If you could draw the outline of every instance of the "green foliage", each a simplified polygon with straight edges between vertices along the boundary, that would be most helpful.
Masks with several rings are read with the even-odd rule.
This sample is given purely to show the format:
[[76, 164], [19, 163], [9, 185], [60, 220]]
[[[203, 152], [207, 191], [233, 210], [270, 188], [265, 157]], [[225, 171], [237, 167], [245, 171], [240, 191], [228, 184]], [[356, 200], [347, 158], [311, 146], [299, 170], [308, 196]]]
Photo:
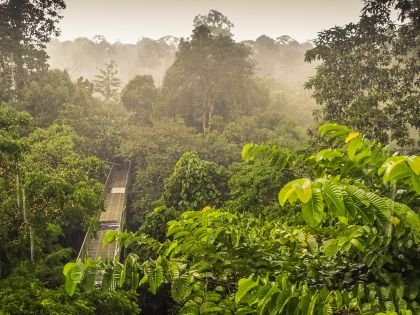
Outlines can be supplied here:
[[272, 165], [277, 168], [281, 171], [288, 164], [290, 157], [290, 152], [288, 149], [278, 148], [276, 146], [262, 145], [248, 144], [244, 146], [241, 155], [244, 161], [251, 161], [257, 158], [261, 159], [267, 162], [271, 162]]
[[312, 195], [309, 201], [305, 203], [302, 207], [302, 215], [305, 220], [308, 224], [309, 225], [315, 227], [319, 225], [322, 221], [324, 214], [324, 203], [322, 197], [322, 195], [320, 189], [314, 189], [311, 193]]
[[1, 110], [1, 121], [3, 127], [1, 133], [1, 144], [8, 150], [2, 150], [0, 166], [1, 187], [0, 216], [4, 225], [0, 231], [3, 241], [0, 248], [2, 260], [11, 269], [18, 260], [30, 256], [32, 260], [38, 255], [46, 254], [56, 249], [56, 244], [64, 240], [68, 244], [76, 246], [73, 234], [74, 229], [86, 229], [90, 224], [92, 216], [102, 209], [103, 203], [101, 196], [103, 188], [97, 179], [103, 171], [103, 166], [97, 158], [87, 157], [76, 150], [79, 139], [69, 127], [53, 125], [47, 129], [37, 129], [30, 134], [30, 126], [25, 125], [32, 120], [26, 112], [19, 113], [2, 105]]
[[[328, 314], [385, 314], [380, 311], [384, 311], [388, 314], [416, 314], [419, 310], [415, 296], [407, 296], [403, 293], [406, 288], [403, 284], [393, 287], [381, 287], [374, 284], [370, 284], [366, 286], [360, 284], [356, 286], [350, 292], [342, 292], [333, 290], [329, 290], [325, 287], [318, 289], [309, 288], [305, 283], [292, 284], [286, 275], [279, 275], [273, 282], [263, 277], [259, 277], [256, 279], [249, 278], [240, 280], [238, 290], [235, 296], [235, 300], [239, 305], [238, 314], [252, 314], [255, 312], [262, 314], [268, 313], [275, 314], [317, 314], [321, 315]], [[402, 298], [407, 298], [407, 301]]]
[[1, 170], [0, 176], [4, 176], [7, 175], [7, 168], [11, 167], [12, 161], [16, 161], [24, 148], [20, 138], [27, 135], [32, 129], [32, 118], [27, 112], [19, 112], [6, 104], [0, 104], [0, 155], [2, 163], [0, 164]]
[[[58, 124], [71, 126], [77, 133], [80, 138], [79, 147], [81, 151], [87, 155], [93, 155], [106, 161], [112, 160], [116, 154], [117, 149], [120, 145], [122, 136], [121, 125], [124, 121], [124, 116], [121, 112], [121, 108], [107, 104], [107, 105], [92, 101], [88, 101], [78, 105], [67, 104], [60, 112], [56, 121]], [[88, 99], [93, 99], [89, 95]]]
[[[133, 290], [144, 286], [154, 293], [169, 285], [172, 299], [179, 305], [181, 314], [215, 313], [222, 314], [374, 314], [394, 312], [398, 314], [415, 314], [419, 312], [418, 286], [420, 282], [417, 267], [420, 244], [420, 217], [409, 205], [415, 205], [415, 199], [406, 197], [416, 193], [411, 186], [413, 176], [418, 176], [417, 157], [397, 156], [389, 157], [389, 153], [378, 144], [364, 138], [358, 133], [344, 126], [326, 125], [320, 127], [322, 136], [332, 142], [332, 147], [305, 157], [293, 155], [274, 146], [260, 145], [246, 145], [242, 156], [259, 171], [265, 162], [273, 172], [281, 172], [290, 168], [306, 168], [305, 163], [312, 167], [315, 160], [319, 163], [314, 171], [307, 174], [315, 177], [294, 178], [284, 185], [278, 195], [285, 216], [290, 215], [292, 207], [286, 201], [301, 209], [302, 217], [306, 224], [300, 224], [301, 220], [290, 221], [287, 225], [278, 215], [273, 217], [257, 216], [247, 209], [228, 212], [207, 207], [199, 211], [184, 211], [176, 221], [169, 222], [165, 239], [161, 243], [144, 234], [112, 233], [108, 240], [115, 240], [125, 247], [142, 250], [130, 254], [123, 265], [114, 265], [113, 269], [120, 286], [129, 285]], [[398, 201], [398, 187], [403, 187], [407, 205]], [[352, 165], [339, 175], [339, 165]], [[392, 178], [391, 189], [385, 187]], [[357, 149], [353, 149], [353, 141], [357, 142]], [[363, 159], [356, 158], [363, 153]], [[388, 192], [394, 192], [389, 199]]]
[[153, 76], [148, 75], [141, 76], [137, 76], [130, 80], [127, 84], [123, 89], [121, 95], [121, 101], [124, 107], [135, 114], [135, 118], [145, 123], [150, 123], [153, 117], [153, 114], [155, 110], [155, 104], [157, 101], [158, 96], [158, 92], [154, 84]]
[[116, 63], [113, 60], [105, 65], [105, 69], [100, 69], [98, 74], [95, 77], [94, 84], [94, 88], [95, 92], [99, 93], [105, 102], [115, 101], [118, 100], [118, 94], [121, 83], [121, 81], [118, 77], [118, 72]]
[[418, 74], [419, 68], [419, 60], [416, 55], [417, 45], [416, 39], [419, 29], [418, 17], [419, 3], [415, 1], [375, 1], [365, 0], [359, 22], [353, 23], [320, 32], [315, 42], [316, 47], [306, 52], [306, 61], [322, 60], [322, 64], [318, 66], [316, 74], [306, 83], [306, 87], [313, 89], [315, 99], [322, 107], [316, 114], [321, 122], [329, 121], [344, 124], [361, 131], [370, 137], [386, 144], [394, 140], [401, 146], [413, 144], [409, 131], [410, 127], [418, 129], [420, 119], [418, 106], [419, 90]]
[[[209, 309], [216, 308], [220, 311], [235, 310], [234, 306], [230, 300], [224, 301], [235, 289], [240, 278], [251, 273], [264, 274], [274, 266], [286, 268], [292, 271], [296, 266], [291, 262], [287, 262], [284, 257], [296, 254], [301, 255], [303, 246], [307, 246], [305, 233], [301, 230], [290, 229], [285, 225], [275, 222], [265, 222], [259, 219], [242, 215], [240, 216], [206, 207], [201, 211], [188, 211], [183, 213], [179, 220], [170, 222], [168, 226], [167, 235], [168, 239], [162, 245], [144, 235], [125, 233], [113, 235], [112, 239], [116, 239], [124, 246], [145, 246], [157, 252], [158, 258], [141, 261], [137, 255], [131, 254], [127, 258], [124, 265], [125, 271], [117, 271], [121, 275], [126, 274], [126, 282], [135, 287], [147, 285], [152, 292], [165, 283], [171, 284], [171, 295], [175, 301], [184, 305], [181, 312], [186, 313], [202, 308]], [[132, 281], [134, 274], [137, 280]]]
[[279, 208], [278, 201], [276, 197], [279, 185], [282, 185], [292, 178], [292, 174], [290, 170], [284, 169], [283, 172], [279, 172], [277, 166], [267, 163], [256, 161], [253, 163], [241, 163], [233, 164], [229, 169], [229, 189], [230, 193], [227, 207], [233, 211], [238, 212], [242, 212], [246, 211], [256, 214], [262, 213], [266, 217], [278, 217], [282, 214]]
[[201, 160], [196, 154], [187, 152], [177, 161], [173, 174], [165, 181], [163, 196], [163, 201], [165, 205], [179, 210], [196, 209], [200, 209], [206, 206], [221, 206], [226, 197], [227, 183], [227, 177], [226, 170], [214, 163]]
[[268, 103], [268, 92], [264, 91], [253, 79], [253, 66], [249, 59], [250, 51], [245, 45], [234, 42], [229, 36], [214, 36], [206, 26], [201, 25], [194, 29], [191, 41], [182, 40], [174, 63], [168, 70], [163, 81], [162, 94], [164, 105], [161, 111], [166, 115], [173, 117], [180, 115], [188, 126], [194, 127], [205, 135], [210, 131], [213, 116], [217, 115], [228, 121], [236, 117], [249, 114], [265, 107]]
[[[23, 264], [14, 270], [7, 278], [0, 280], [0, 312], [7, 314], [80, 314], [88, 315], [112, 313], [139, 314], [139, 309], [135, 302], [135, 297], [131, 294], [123, 292], [112, 292], [96, 290], [82, 293], [78, 293], [70, 297], [62, 288], [63, 277], [59, 271], [62, 267], [61, 263], [69, 259], [71, 251], [68, 251], [57, 260], [60, 251], [54, 254], [55, 258], [47, 257], [45, 261], [40, 261], [35, 265], [27, 264]], [[55, 277], [59, 281], [54, 283]]]
[[[143, 127], [131, 126], [123, 133], [122, 138], [126, 139], [122, 144], [119, 151], [121, 155], [128, 159], [132, 160], [136, 168], [135, 174], [136, 174], [130, 196], [131, 202], [129, 228], [136, 230], [139, 228], [140, 223], [144, 222], [146, 213], [150, 213], [157, 206], [162, 206], [155, 202], [160, 199], [163, 192], [164, 184], [165, 179], [169, 177], [173, 171], [177, 160], [180, 159], [184, 152], [191, 150], [198, 152], [202, 158], [215, 162], [221, 165], [226, 166], [239, 159], [237, 152], [238, 146], [229, 143], [214, 133], [203, 139], [194, 129], [186, 127], [182, 122], [169, 120], [168, 119], [156, 121], [153, 126], [147, 126]], [[160, 230], [165, 229], [164, 225]]]
[[[64, 262], [69, 260], [72, 255], [72, 249], [60, 249], [33, 264], [27, 261], [21, 261], [19, 265], [13, 269], [11, 273], [6, 277], [0, 280], [0, 313], [9, 314], [95, 314], [95, 307], [101, 307], [85, 294], [70, 298], [61, 287], [63, 283], [63, 278], [60, 271]], [[99, 291], [96, 295], [102, 295]]]
[[194, 18], [193, 25], [195, 29], [200, 26], [204, 26], [209, 29], [212, 35], [217, 36], [223, 36], [232, 37], [231, 29], [234, 27], [233, 23], [225, 16], [220, 12], [216, 10], [210, 10], [207, 16], [199, 15]]
[[[101, 198], [102, 186], [95, 178], [100, 175], [103, 167], [100, 161], [93, 157], [85, 157], [76, 151], [77, 137], [72, 130], [67, 127], [54, 125], [45, 130], [39, 129], [29, 136], [27, 143], [31, 148], [28, 154], [24, 156], [23, 166], [25, 171], [24, 178], [27, 189], [27, 200], [30, 207], [36, 208], [35, 204], [39, 202], [39, 206], [46, 210], [48, 206], [54, 209], [55, 215], [50, 214], [50, 220], [56, 216], [63, 216], [61, 224], [70, 225], [81, 222], [86, 228], [93, 214], [98, 212], [103, 207]], [[47, 204], [50, 202], [55, 203], [55, 206]], [[56, 198], [51, 201], [52, 195]]]
[[139, 229], [139, 233], [144, 233], [151, 236], [159, 241], [164, 241], [165, 237], [167, 223], [171, 221], [175, 220], [179, 217], [180, 213], [179, 211], [173, 208], [169, 208], [163, 205], [154, 208], [153, 211], [149, 211], [146, 213], [144, 221]]
[[163, 191], [164, 181], [172, 172], [177, 160], [181, 157], [184, 152], [190, 149], [199, 147], [200, 143], [192, 129], [187, 127], [178, 121], [163, 120], [155, 123], [154, 127], [129, 127], [123, 136], [127, 140], [123, 142], [120, 148], [120, 154], [126, 158], [132, 160], [136, 168], [136, 173], [130, 197], [134, 196], [130, 210], [130, 216], [133, 223], [128, 225], [132, 229], [138, 229], [140, 223], [144, 221], [144, 213], [154, 208], [153, 202], [159, 199]]
[[59, 13], [66, 7], [63, 0], [53, 0], [46, 3], [38, 2], [14, 0], [7, 0], [0, 3], [0, 69], [1, 73], [0, 80], [0, 101], [13, 101], [20, 97], [23, 89], [27, 84], [31, 73], [45, 70], [47, 67], [47, 55], [44, 50], [46, 44], [52, 36], [58, 36], [60, 32], [57, 28], [58, 23], [62, 17]]
[[[92, 313], [87, 314], [122, 314], [135, 315], [141, 313], [141, 311], [136, 302], [136, 296], [132, 294], [125, 292], [110, 292], [104, 291], [97, 290], [84, 294], [80, 294], [78, 299], [81, 300], [88, 306], [92, 309]], [[71, 303], [76, 305], [76, 302]]]
[[22, 89], [20, 99], [17, 105], [19, 109], [27, 111], [33, 116], [38, 126], [45, 127], [49, 126], [58, 116], [60, 112], [66, 104], [71, 103], [78, 100], [78, 94], [79, 90], [77, 85], [73, 84], [67, 71], [53, 70], [32, 74], [30, 80], [25, 88]]
[[31, 131], [32, 123], [32, 119], [31, 115], [25, 112], [20, 112], [11, 107], [6, 104], [0, 104], [0, 127], [1, 127], [0, 131], [5, 138], [8, 135], [18, 138], [27, 135]]
[[279, 202], [282, 207], [287, 200], [292, 203], [299, 199], [301, 202], [306, 203], [310, 200], [312, 196], [312, 192], [311, 181], [307, 179], [296, 179], [286, 184], [279, 193]]

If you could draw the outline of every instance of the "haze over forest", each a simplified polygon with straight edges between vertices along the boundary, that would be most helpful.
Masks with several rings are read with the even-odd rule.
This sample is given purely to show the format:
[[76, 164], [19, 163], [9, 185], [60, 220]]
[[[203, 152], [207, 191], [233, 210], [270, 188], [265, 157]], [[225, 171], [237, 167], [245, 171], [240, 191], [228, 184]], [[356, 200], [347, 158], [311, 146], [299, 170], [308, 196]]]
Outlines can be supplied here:
[[112, 315], [125, 314], [176, 315], [246, 315], [419, 315], [420, 307], [420, 1], [416, 0], [199, 0], [67, 0], [0, 0], [0, 315]]
[[[131, 10], [120, 15], [115, 15], [120, 9], [113, 1], [100, 2], [101, 10], [97, 13], [95, 1], [90, 1], [88, 5], [78, 0], [69, 1], [61, 26], [61, 36], [47, 44], [47, 51], [51, 68], [66, 70], [73, 80], [82, 77], [92, 80], [99, 70], [111, 61], [115, 61], [121, 83], [126, 83], [137, 74], [151, 74], [159, 87], [166, 71], [173, 62], [180, 39], [191, 37], [193, 18], [199, 14], [204, 14], [211, 9], [216, 9], [227, 15], [233, 24], [232, 31], [235, 39], [251, 47], [256, 73], [260, 77], [275, 80], [279, 89], [275, 92], [289, 98], [288, 103], [293, 103], [288, 108], [299, 107], [294, 110], [297, 114], [292, 116], [309, 127], [312, 120], [312, 112], [316, 107], [315, 102], [310, 96], [310, 92], [303, 89], [303, 83], [314, 73], [317, 62], [304, 63], [304, 53], [314, 45], [310, 39], [315, 39], [317, 31], [339, 24], [357, 20], [361, 6], [360, 0], [353, 0], [340, 3], [331, 0], [313, 1], [300, 1], [299, 3], [265, 0], [258, 4], [251, 1], [247, 2], [233, 0], [228, 2], [220, 1], [185, 1], [178, 3], [158, 1], [152, 3], [128, 0], [125, 5]], [[289, 31], [300, 39], [298, 41], [284, 31]], [[323, 19], [315, 18], [317, 12], [324, 15]], [[142, 33], [161, 37], [142, 37]], [[95, 15], [96, 23], [88, 22]]]
[[[110, 43], [100, 34], [91, 39], [82, 37], [71, 41], [64, 41], [54, 40], [49, 43], [46, 50], [49, 56], [49, 63], [51, 68], [66, 70], [73, 80], [83, 77], [92, 81], [100, 70], [108, 63], [112, 61], [116, 63], [116, 69], [118, 73], [118, 77], [124, 84], [137, 75], [152, 75], [156, 84], [160, 86], [166, 72], [173, 62], [181, 39], [169, 35], [156, 40], [148, 38], [143, 38], [135, 44]], [[317, 63], [304, 63], [305, 52], [314, 47], [311, 42], [300, 43], [287, 35], [280, 36], [274, 39], [263, 34], [254, 41], [250, 40], [241, 42], [251, 49], [256, 74], [260, 77], [275, 82], [276, 88], [271, 92], [280, 95], [284, 98], [292, 117], [309, 128], [312, 120], [312, 112], [316, 107], [315, 101], [311, 97], [309, 91], [304, 90], [303, 85], [308, 78], [314, 74]]]
[[[137, 74], [152, 74], [156, 82], [160, 85], [166, 71], [173, 62], [181, 39], [170, 35], [157, 39], [143, 38], [135, 44], [115, 43], [108, 42], [104, 36], [98, 35], [90, 39], [81, 37], [71, 41], [64, 41], [54, 40], [47, 45], [47, 52], [50, 57], [49, 63], [52, 68], [67, 70], [73, 79], [82, 76], [90, 80], [97, 74], [98, 70], [111, 61], [115, 61], [118, 66], [120, 79], [125, 83]], [[256, 71], [259, 76], [281, 80], [285, 83], [289, 82], [290, 84], [303, 83], [308, 77], [314, 73], [315, 65], [304, 62], [304, 55], [307, 50], [313, 48], [312, 42], [300, 43], [286, 34], [273, 39], [265, 35], [262, 35], [255, 40], [241, 41], [251, 48], [256, 64]]]

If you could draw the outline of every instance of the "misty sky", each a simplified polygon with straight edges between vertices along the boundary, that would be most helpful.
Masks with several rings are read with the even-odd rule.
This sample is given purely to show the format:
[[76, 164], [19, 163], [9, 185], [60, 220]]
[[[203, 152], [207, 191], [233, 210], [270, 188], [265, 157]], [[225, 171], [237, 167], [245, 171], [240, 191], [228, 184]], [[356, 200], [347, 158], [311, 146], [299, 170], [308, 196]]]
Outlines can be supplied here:
[[361, 0], [147, 0], [66, 0], [67, 8], [63, 13], [64, 17], [60, 24], [62, 32], [59, 40], [67, 40], [82, 36], [90, 38], [96, 35], [104, 35], [109, 42], [120, 41], [126, 43], [134, 43], [144, 36], [156, 39], [166, 35], [171, 35], [179, 37], [186, 37], [191, 34], [193, 18], [199, 14], [205, 14], [211, 9], [215, 9], [226, 15], [235, 25], [233, 32], [236, 40], [254, 39], [263, 34], [274, 38], [283, 35], [289, 35], [300, 42], [315, 38], [318, 31], [357, 20], [362, 6]]

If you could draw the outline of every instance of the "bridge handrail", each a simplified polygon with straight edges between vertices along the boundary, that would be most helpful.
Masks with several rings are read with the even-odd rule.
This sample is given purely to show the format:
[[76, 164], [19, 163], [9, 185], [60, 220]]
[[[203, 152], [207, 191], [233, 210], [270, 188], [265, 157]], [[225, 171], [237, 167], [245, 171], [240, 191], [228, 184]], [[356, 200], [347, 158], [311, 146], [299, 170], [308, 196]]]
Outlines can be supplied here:
[[[124, 203], [124, 206], [121, 215], [119, 225], [118, 232], [122, 232], [125, 224], [126, 216], [126, 207], [127, 195], [127, 191], [125, 191], [123, 205]], [[117, 260], [119, 260], [120, 248], [119, 244], [117, 241], [114, 253], [114, 261]], [[131, 161], [128, 161], [129, 163], [127, 171], [125, 185], [125, 189], [127, 189], [128, 185], [129, 177], [131, 169]]]
[[[118, 232], [122, 232], [125, 224], [126, 216], [126, 207], [127, 195], [127, 191], [125, 191], [123, 204], [124, 204], [123, 210], [122, 210], [120, 219], [119, 223]], [[118, 242], [116, 242], [116, 246], [115, 247], [113, 260], [114, 262], [119, 261], [120, 257], [120, 246]], [[127, 189], [131, 168], [131, 161], [129, 161], [129, 165], [127, 171], [125, 185], [125, 189]], [[115, 276], [113, 272], [112, 277], [111, 286], [114, 290], [116, 283]]]

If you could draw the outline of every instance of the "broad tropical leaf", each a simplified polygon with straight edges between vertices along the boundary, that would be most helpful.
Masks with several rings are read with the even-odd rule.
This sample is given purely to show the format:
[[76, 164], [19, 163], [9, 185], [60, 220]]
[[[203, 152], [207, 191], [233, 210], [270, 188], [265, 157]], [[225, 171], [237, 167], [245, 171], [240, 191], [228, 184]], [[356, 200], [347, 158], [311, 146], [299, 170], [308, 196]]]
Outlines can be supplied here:
[[187, 274], [182, 274], [182, 275], [175, 279], [172, 284], [171, 289], [171, 295], [175, 302], [182, 303], [191, 294], [192, 288], [189, 281], [189, 275]]
[[347, 213], [345, 207], [342, 193], [341, 189], [339, 185], [329, 180], [325, 182], [325, 183], [322, 189], [322, 194], [327, 205], [329, 210], [335, 217], [339, 218], [342, 223], [346, 223], [345, 217], [346, 219]]
[[420, 156], [410, 156], [407, 158], [407, 162], [410, 167], [415, 174], [415, 175], [419, 176], [420, 174]]
[[312, 185], [310, 180], [306, 178], [300, 178], [302, 179], [297, 179], [290, 182], [285, 185], [280, 191], [278, 197], [280, 205], [284, 206], [285, 202], [288, 201], [293, 204], [298, 198], [302, 203], [307, 203], [311, 199], [312, 195]]
[[238, 283], [238, 289], [235, 295], [235, 301], [238, 305], [240, 302], [249, 291], [258, 286], [258, 282], [257, 282], [252, 279], [252, 276], [248, 276], [250, 277], [244, 279], [240, 279]]
[[163, 270], [162, 266], [157, 265], [155, 268], [151, 268], [147, 273], [149, 282], [149, 289], [151, 293], [156, 294], [158, 289], [160, 286], [164, 281], [164, 277]]
[[314, 189], [312, 192], [312, 198], [307, 203], [303, 204], [302, 209], [302, 215], [305, 220], [309, 225], [314, 227], [319, 225], [322, 221], [324, 213], [324, 205], [321, 192], [320, 189]]

